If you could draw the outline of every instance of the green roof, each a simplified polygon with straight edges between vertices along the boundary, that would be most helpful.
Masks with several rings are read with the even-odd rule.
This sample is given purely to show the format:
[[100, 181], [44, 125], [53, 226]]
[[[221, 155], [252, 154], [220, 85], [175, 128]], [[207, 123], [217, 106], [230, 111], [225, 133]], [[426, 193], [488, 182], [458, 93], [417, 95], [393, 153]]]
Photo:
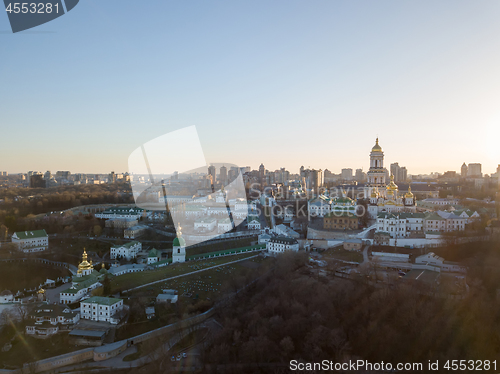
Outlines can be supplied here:
[[157, 257], [157, 253], [158, 253], [157, 249], [154, 248], [150, 250], [148, 256], [148, 257], [153, 258], [153, 257]]
[[94, 270], [93, 269], [91, 273], [92, 274], [79, 277], [75, 276], [72, 277], [72, 281], [75, 283], [82, 283], [86, 282], [90, 280], [97, 280], [97, 278], [98, 272]]
[[334, 198], [333, 197], [332, 202], [337, 203], [353, 203], [353, 200], [347, 197], [337, 197], [339, 198]]
[[43, 229], [41, 230], [33, 230], [27, 231], [15, 232], [15, 235], [20, 239], [29, 239], [47, 237], [47, 232]]
[[353, 212], [341, 211], [334, 211], [336, 212], [331, 212], [325, 215], [325, 218], [336, 217], [353, 217], [357, 218]]
[[151, 265], [157, 265], [165, 263], [170, 263], [172, 262], [172, 258], [168, 258], [154, 263]]
[[112, 305], [122, 300], [123, 299], [98, 296], [94, 296], [88, 299], [80, 301], [82, 302], [87, 303], [106, 305]]
[[440, 216], [436, 213], [432, 213], [428, 214], [425, 218], [427, 220], [446, 220]]
[[207, 258], [210, 256], [218, 256], [230, 254], [250, 251], [257, 250], [262, 250], [266, 248], [266, 245], [253, 245], [255, 246], [239, 247], [241, 248], [229, 249], [220, 251], [204, 253], [187, 256], [186, 255], [186, 259], [190, 260], [191, 259], [203, 258]]
[[173, 241], [173, 246], [179, 246], [184, 247], [186, 246], [186, 242], [185, 241], [182, 237], [180, 238], [176, 237]]
[[[74, 317], [79, 313], [74, 312], [66, 306], [61, 305], [57, 304], [50, 304], [44, 303], [34, 307], [35, 312], [31, 313], [35, 317], [57, 317], [62, 315]], [[63, 312], [67, 309], [69, 309], [69, 312]]]

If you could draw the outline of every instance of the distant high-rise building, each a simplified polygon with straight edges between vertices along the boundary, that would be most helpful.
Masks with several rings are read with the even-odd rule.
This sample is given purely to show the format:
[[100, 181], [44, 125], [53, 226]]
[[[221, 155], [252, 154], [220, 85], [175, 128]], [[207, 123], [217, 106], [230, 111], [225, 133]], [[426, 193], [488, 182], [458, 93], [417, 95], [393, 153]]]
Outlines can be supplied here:
[[[234, 181], [237, 177], [240, 172], [240, 168], [238, 167], [233, 166], [229, 169], [228, 174], [228, 183], [230, 183]], [[244, 169], [243, 167], [242, 169]]]
[[263, 164], [262, 163], [259, 167], [259, 177], [261, 185], [263, 185], [265, 181], [265, 168]]
[[311, 188], [312, 188], [316, 195], [319, 195], [320, 189], [323, 185], [323, 172], [320, 168], [319, 170], [313, 169], [312, 172]]
[[398, 181], [398, 177], [400, 168], [399, 164], [396, 162], [397, 163], [392, 163], [390, 166], [390, 174], [394, 176], [394, 180], [397, 181]]
[[222, 185], [227, 185], [228, 183], [228, 177], [227, 168], [223, 165], [220, 169], [220, 173], [219, 175], [220, 181]]
[[350, 168], [345, 168], [341, 170], [341, 177], [344, 181], [348, 181], [352, 180], [353, 174], [353, 170]]
[[46, 182], [43, 178], [43, 174], [41, 173], [37, 174], [34, 174], [30, 176], [30, 180], [29, 185], [31, 188], [45, 188], [46, 186]]
[[69, 171], [57, 171], [56, 174], [56, 178], [69, 179], [71, 174]]
[[278, 183], [284, 183], [290, 179], [290, 173], [284, 168], [280, 168], [280, 170], [277, 170], [275, 173], [275, 182]]
[[114, 171], [112, 171], [108, 176], [108, 183], [116, 183], [116, 175]]
[[300, 172], [300, 176], [303, 181], [302, 186], [303, 189], [312, 189], [315, 194], [319, 194], [319, 190], [324, 184], [324, 177], [322, 169], [305, 169], [301, 166]]
[[398, 182], [406, 182], [408, 177], [407, 168], [405, 167], [401, 167], [399, 171], [399, 177]]
[[211, 178], [212, 182], [212, 184], [215, 184], [216, 182], [216, 170], [215, 166], [212, 165], [208, 167], [208, 174]]
[[407, 178], [407, 171], [406, 167], [400, 167], [398, 163], [397, 162], [390, 165], [390, 174], [394, 176], [394, 181], [397, 182], [406, 182]]
[[500, 190], [500, 163], [497, 168], [497, 173], [498, 183], [498, 187]]
[[[38, 171], [28, 171], [27, 176], [27, 180], [28, 186], [32, 187], [32, 180], [33, 176], [41, 176], [39, 177], [43, 179], [43, 173], [42, 173]], [[37, 184], [39, 184], [35, 187], [44, 187], [46, 186], [42, 186], [38, 185], [41, 184], [38, 181], [34, 183]]]
[[362, 169], [356, 169], [355, 176], [356, 177], [354, 177], [357, 182], [364, 182], [366, 179], [366, 175], [363, 171]]
[[461, 167], [461, 176], [462, 178], [466, 178], [468, 174], [468, 168], [466, 164], [465, 165], [465, 161]]
[[200, 180], [199, 186], [203, 189], [210, 189], [212, 184], [211, 177], [210, 175], [203, 175]]
[[469, 163], [468, 168], [468, 177], [478, 178], [482, 177], [482, 165], [479, 163]]
[[46, 180], [50, 180], [52, 177], [52, 175], [50, 171], [48, 170], [47, 170], [44, 175], [44, 179]]

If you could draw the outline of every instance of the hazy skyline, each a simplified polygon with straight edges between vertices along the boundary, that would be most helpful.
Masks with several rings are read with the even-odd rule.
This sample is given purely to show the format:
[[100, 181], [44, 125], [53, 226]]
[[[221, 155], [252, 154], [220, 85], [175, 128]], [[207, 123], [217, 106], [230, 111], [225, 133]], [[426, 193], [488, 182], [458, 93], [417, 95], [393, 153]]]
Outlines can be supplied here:
[[196, 125], [207, 162], [227, 162], [256, 169], [262, 162], [269, 171], [284, 167], [296, 174], [300, 166], [328, 169], [338, 174], [343, 167], [369, 169], [369, 153], [378, 135], [385, 154], [386, 168], [394, 161], [407, 168], [410, 175], [459, 170], [462, 163], [482, 162], [484, 174], [494, 173], [500, 161], [500, 44], [499, 1], [427, 1], [415, 2], [381, 1], [310, 2], [296, 1], [251, 2], [213, 1], [168, 2], [152, 1], [146, 3], [86, 0], [65, 16], [25, 33], [11, 34], [6, 13], [0, 16], [0, 86], [0, 119], [3, 140], [0, 149], [0, 170], [15, 172], [59, 170], [88, 173], [126, 172], [129, 154], [143, 143], [176, 129]]

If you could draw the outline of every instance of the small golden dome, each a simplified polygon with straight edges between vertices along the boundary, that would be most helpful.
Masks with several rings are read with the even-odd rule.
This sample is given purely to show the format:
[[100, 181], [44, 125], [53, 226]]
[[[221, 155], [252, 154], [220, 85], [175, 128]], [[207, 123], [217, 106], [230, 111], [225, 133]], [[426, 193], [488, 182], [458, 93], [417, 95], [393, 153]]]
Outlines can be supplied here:
[[413, 198], [414, 196], [412, 192], [411, 191], [411, 186], [409, 186], [408, 191], [405, 195], [405, 198]]
[[394, 183], [394, 177], [392, 174], [390, 178], [391, 180], [389, 184], [389, 185], [386, 186], [387, 190], [393, 190], [391, 191], [398, 190], [398, 186]]
[[81, 273], [82, 270], [92, 269], [92, 264], [87, 261], [87, 254], [85, 249], [84, 247], [84, 252], [82, 256], [82, 261], [78, 266], [78, 273]]
[[379, 146], [378, 136], [376, 139], [376, 143], [374, 147], [372, 148], [372, 152], [382, 152], [382, 149], [380, 145]]

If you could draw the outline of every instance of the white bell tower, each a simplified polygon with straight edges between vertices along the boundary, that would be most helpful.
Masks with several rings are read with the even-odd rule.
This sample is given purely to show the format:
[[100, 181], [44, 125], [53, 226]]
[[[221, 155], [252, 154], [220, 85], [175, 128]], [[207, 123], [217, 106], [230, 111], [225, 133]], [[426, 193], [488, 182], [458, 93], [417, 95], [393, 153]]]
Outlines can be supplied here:
[[384, 166], [383, 164], [384, 160], [384, 154], [379, 144], [378, 137], [377, 137], [375, 146], [372, 149], [370, 155], [370, 168], [367, 173], [368, 179], [368, 186], [373, 187], [385, 187], [386, 184]]

